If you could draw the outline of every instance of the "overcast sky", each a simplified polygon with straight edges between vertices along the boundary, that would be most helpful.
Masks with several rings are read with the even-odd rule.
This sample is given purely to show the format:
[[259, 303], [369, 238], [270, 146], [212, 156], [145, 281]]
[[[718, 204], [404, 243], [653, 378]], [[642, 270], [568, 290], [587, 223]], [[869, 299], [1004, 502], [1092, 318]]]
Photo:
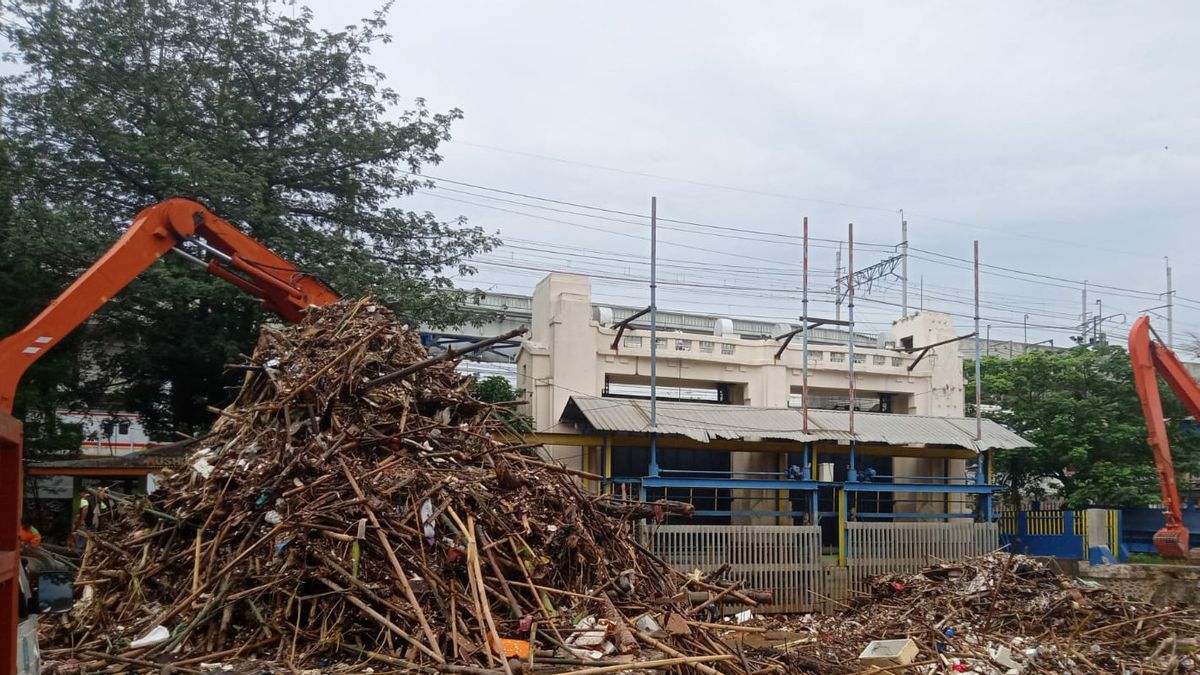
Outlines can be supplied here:
[[[1121, 339], [1138, 310], [1163, 304], [1164, 256], [1170, 257], [1179, 300], [1175, 314], [1177, 345], [1200, 326], [1200, 272], [1196, 268], [1200, 212], [1200, 6], [1193, 2], [940, 2], [770, 3], [712, 2], [400, 2], [390, 12], [394, 41], [377, 49], [376, 61], [402, 97], [424, 97], [435, 111], [458, 107], [466, 112], [432, 175], [489, 188], [643, 214], [656, 194], [661, 217], [796, 237], [807, 214], [813, 238], [844, 239], [850, 221], [860, 241], [893, 245], [900, 240], [899, 209], [905, 209], [912, 247], [966, 259], [978, 238], [983, 262], [1075, 281], [1054, 281], [1005, 272], [983, 275], [984, 316], [994, 339], [1021, 339], [1023, 314], [1030, 313], [1030, 338], [1064, 344], [1081, 311], [1080, 280], [1092, 281], [1088, 310], [1127, 314], [1105, 323]], [[518, 246], [488, 255], [464, 286], [529, 293], [546, 268], [586, 270], [617, 278], [593, 281], [597, 300], [634, 305], [647, 303], [646, 274], [648, 228], [634, 219], [446, 183], [447, 188], [521, 202], [516, 204], [441, 189], [410, 200], [410, 207], [449, 217], [461, 214]], [[660, 306], [748, 316], [796, 317], [801, 248], [791, 240], [676, 224], [660, 233], [661, 272], [664, 283]], [[911, 303], [917, 306], [919, 279], [924, 278], [926, 307], [970, 315], [971, 271], [915, 251], [909, 270]], [[813, 242], [814, 316], [826, 315], [835, 257], [830, 243]], [[365, 0], [313, 0], [319, 22], [335, 27], [375, 8]], [[900, 311], [892, 305], [862, 302], [858, 316], [869, 330], [882, 330]], [[878, 246], [857, 249], [856, 269], [889, 256]], [[893, 280], [868, 297], [898, 304], [899, 283]], [[537, 204], [594, 216], [549, 211]]]

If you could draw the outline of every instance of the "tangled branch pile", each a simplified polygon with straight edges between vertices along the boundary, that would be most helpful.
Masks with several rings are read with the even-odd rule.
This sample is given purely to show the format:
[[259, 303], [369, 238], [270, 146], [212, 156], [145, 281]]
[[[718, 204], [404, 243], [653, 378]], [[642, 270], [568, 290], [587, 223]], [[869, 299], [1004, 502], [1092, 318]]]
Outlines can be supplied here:
[[684, 587], [691, 583], [640, 547], [633, 535], [634, 519], [680, 505], [632, 503], [589, 494], [560, 466], [542, 461], [520, 444], [505, 445], [496, 406], [475, 400], [451, 361], [430, 362], [417, 337], [382, 307], [364, 299], [313, 309], [304, 323], [284, 330], [264, 329], [239, 395], [182, 470], [166, 478], [153, 497], [124, 507], [89, 543], [77, 583], [89, 598], [53, 629], [52, 646], [69, 647], [85, 669], [101, 664], [115, 670], [168, 663], [183, 673], [205, 662], [241, 662], [249, 659], [290, 669], [359, 670], [367, 666], [430, 672], [502, 673], [521, 669], [657, 661], [705, 672], [746, 673], [772, 667], [768, 660], [736, 654], [696, 620]]
[[1026, 556], [997, 553], [956, 563], [939, 564], [912, 575], [890, 575], [870, 579], [866, 594], [855, 606], [832, 616], [793, 619], [787, 627], [814, 636], [797, 643], [793, 664], [807, 672], [844, 673], [860, 671], [857, 656], [871, 640], [912, 638], [921, 650], [915, 663], [903, 671], [928, 673], [953, 671], [984, 674], [1027, 673], [1147, 673], [1194, 672], [1199, 668], [1186, 640], [1200, 634], [1200, 610], [1168, 609], [1122, 599], [1112, 591], [1063, 577], [1038, 560]]

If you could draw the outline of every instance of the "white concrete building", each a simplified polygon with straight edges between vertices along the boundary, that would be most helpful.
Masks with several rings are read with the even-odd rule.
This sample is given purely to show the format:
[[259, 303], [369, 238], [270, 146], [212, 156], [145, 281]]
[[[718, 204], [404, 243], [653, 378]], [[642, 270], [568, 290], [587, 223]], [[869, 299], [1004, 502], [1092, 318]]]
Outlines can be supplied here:
[[[517, 386], [527, 391], [537, 430], [571, 432], [558, 423], [570, 396], [601, 396], [616, 386], [648, 385], [650, 376], [650, 331], [643, 327], [625, 329], [618, 341], [616, 324], [622, 317], [607, 308], [593, 304], [589, 279], [582, 276], [556, 273], [543, 278], [533, 293], [531, 330], [517, 357]], [[782, 342], [766, 337], [745, 337], [730, 318], [694, 317], [693, 326], [665, 328], [660, 321], [657, 375], [659, 386], [715, 391], [728, 404], [773, 408], [795, 407], [802, 390], [802, 350], [799, 335], [775, 358]], [[923, 311], [895, 322], [887, 335], [855, 334], [856, 410], [943, 417], [962, 417], [964, 410], [964, 379], [958, 345], [952, 342], [929, 350], [923, 357], [899, 350], [951, 340], [956, 335], [949, 315]], [[810, 329], [809, 392], [811, 408], [848, 408], [849, 358], [846, 330]], [[892, 466], [895, 476], [964, 476], [966, 461], [915, 457], [896, 457]], [[730, 462], [733, 471], [778, 471], [779, 453], [736, 452]], [[907, 495], [905, 510], [945, 509], [949, 502], [940, 495]], [[560, 461], [578, 468], [582, 465], [579, 447], [559, 446], [550, 449]], [[792, 327], [780, 325], [778, 334]]]

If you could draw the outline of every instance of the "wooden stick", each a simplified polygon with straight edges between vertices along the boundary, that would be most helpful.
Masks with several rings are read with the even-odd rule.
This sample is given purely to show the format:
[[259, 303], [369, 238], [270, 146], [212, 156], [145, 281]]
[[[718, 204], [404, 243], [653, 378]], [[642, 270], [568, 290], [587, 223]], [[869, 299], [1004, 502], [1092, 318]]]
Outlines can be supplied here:
[[[128, 665], [133, 665], [158, 671], [162, 668], [164, 664], [157, 663], [150, 661], [121, 656], [102, 652], [89, 650], [80, 652], [82, 655]], [[198, 670], [178, 667], [177, 670], [187, 673], [193, 673], [198, 674], [202, 672]]]
[[201, 552], [201, 546], [203, 535], [202, 529], [198, 529], [195, 536], [194, 549], [193, 574], [192, 585], [192, 594], [198, 593], [200, 584]]
[[208, 661], [210, 662], [234, 654], [245, 651], [251, 651], [278, 641], [278, 638], [268, 638], [256, 642], [217, 652], [195, 657], [190, 657], [172, 662], [170, 665], [175, 667]]
[[770, 632], [771, 629], [762, 627], [743, 626], [738, 624], [733, 624], [713, 623], [697, 621], [687, 621], [693, 625], [708, 629], [713, 629], [726, 630], [738, 632], [757, 633], [761, 633]]
[[[649, 636], [642, 632], [634, 625], [633, 632], [636, 638], [657, 649], [662, 652], [675, 657], [684, 657], [682, 653], [661, 641]], [[702, 663], [697, 663], [694, 668], [708, 675], [724, 675], [715, 669]], [[736, 658], [732, 655], [724, 655], [729, 659]], [[632, 620], [625, 618], [627, 623], [632, 624]]]
[[344, 358], [357, 350], [379, 334], [386, 327], [381, 325], [364, 336], [333, 358], [307, 378], [298, 386], [280, 400], [273, 405], [278, 408], [282, 408], [296, 396], [316, 381]]
[[475, 525], [474, 517], [469, 515], [466, 524], [462, 522], [453, 509], [448, 509], [449, 516], [460, 526], [467, 541], [468, 551], [468, 576], [472, 582], [473, 589], [477, 597], [477, 602], [492, 639], [486, 649], [490, 662], [494, 649], [506, 675], [512, 675], [512, 671], [505, 656], [501, 640], [490, 610], [490, 603], [486, 596], [484, 580], [479, 562], [479, 552], [474, 533]]
[[562, 675], [598, 675], [609, 673], [656, 668], [664, 668], [679, 665], [692, 665], [703, 672], [721, 674], [716, 670], [703, 665], [707, 663], [737, 659], [736, 655], [730, 654], [720, 655], [681, 656], [665, 659], [661, 659], [574, 670], [566, 672]]
[[[365, 502], [363, 507], [376, 532], [378, 538], [388, 558], [397, 579], [401, 584], [407, 600], [412, 607], [431, 648], [436, 654], [436, 660], [440, 663], [446, 662], [436, 638], [415, 595], [407, 579], [407, 575], [400, 564], [392, 547], [373, 510]], [[339, 458], [343, 472], [356, 495], [361, 499], [365, 499], [364, 493], [344, 460]]]
[[485, 544], [483, 550], [489, 562], [490, 566], [500, 585], [514, 618], [522, 616], [524, 610], [512, 592], [491, 548], [485, 533], [480, 525], [476, 523], [476, 534], [479, 540]]
[[548, 462], [540, 461], [525, 455], [505, 452], [500, 452], [498, 456], [508, 459], [535, 466], [557, 472], [594, 480], [605, 480], [604, 476], [599, 475], [579, 470]]
[[408, 375], [444, 361], [448, 361], [468, 353], [479, 350], [528, 332], [526, 326], [506, 332], [506, 333], [476, 342], [460, 350], [449, 349], [438, 355], [376, 378], [365, 383], [360, 390], [364, 392], [383, 384], [398, 380]]
[[319, 578], [320, 581], [343, 597], [352, 604], [357, 607], [381, 625], [430, 657], [437, 659], [440, 656], [377, 611], [372, 608], [356, 596], [328, 579]]

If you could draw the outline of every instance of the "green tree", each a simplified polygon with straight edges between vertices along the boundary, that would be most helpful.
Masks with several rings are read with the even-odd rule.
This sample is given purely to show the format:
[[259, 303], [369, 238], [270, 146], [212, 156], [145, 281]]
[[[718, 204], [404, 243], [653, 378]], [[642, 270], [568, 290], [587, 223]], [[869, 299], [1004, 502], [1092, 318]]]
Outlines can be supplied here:
[[[526, 394], [523, 390], [515, 388], [504, 376], [493, 375], [476, 381], [473, 386], [473, 396], [479, 400], [490, 403], [510, 403], [518, 400]], [[508, 408], [504, 408], [499, 411], [499, 416], [511, 430], [520, 433], [527, 433], [533, 431], [533, 422], [531, 417]]]
[[[27, 231], [17, 216], [15, 200], [22, 187], [23, 177], [15, 171], [11, 159], [11, 144], [0, 138], [0, 294], [5, 300], [0, 306], [0, 335], [7, 335], [21, 328], [19, 317], [34, 316], [58, 291], [44, 271], [64, 255], [68, 246], [47, 250], [39, 233]], [[62, 459], [77, 455], [82, 438], [79, 425], [61, 424], [56, 413], [60, 409], [72, 407], [74, 396], [63, 383], [72, 381], [78, 365], [79, 338], [75, 337], [60, 344], [58, 348], [36, 363], [26, 375], [23, 386], [18, 390], [13, 413], [25, 421], [24, 444], [26, 455], [34, 459]]]
[[[1069, 506], [1095, 505], [1140, 506], [1161, 500], [1151, 451], [1145, 442], [1146, 428], [1133, 382], [1128, 353], [1119, 346], [1107, 345], [1058, 351], [1036, 351], [1011, 359], [988, 357], [982, 361], [984, 415], [1002, 423], [1035, 444], [1035, 448], [996, 451], [995, 466], [1000, 477], [1009, 487], [1008, 496], [1015, 504], [1023, 493], [1036, 496], [1044, 479], [1057, 479]], [[1165, 386], [1161, 385], [1165, 411], [1172, 420], [1170, 434], [1177, 473], [1200, 469], [1200, 436], [1184, 427], [1186, 412]], [[969, 393], [974, 391], [973, 362], [964, 363]]]
[[[499, 243], [481, 229], [400, 208], [398, 201], [423, 185], [419, 170], [440, 160], [438, 150], [461, 111], [433, 113], [419, 97], [407, 110], [367, 59], [373, 46], [386, 41], [384, 11], [337, 31], [318, 30], [308, 9], [269, 0], [81, 0], [77, 2], [0, 0], [5, 15], [0, 34], [14, 46], [24, 70], [3, 81], [3, 138], [8, 145], [11, 171], [23, 177], [10, 200], [13, 221], [38, 240], [27, 252], [39, 283], [61, 290], [112, 242], [139, 209], [162, 198], [181, 194], [196, 197], [270, 247], [350, 296], [370, 292], [394, 307], [405, 321], [441, 325], [462, 320], [450, 276], [474, 273], [467, 259]], [[255, 300], [173, 258], [154, 266], [90, 322], [82, 371], [87, 402], [132, 408], [160, 435], [171, 428], [194, 432], [210, 423], [206, 405], [226, 395], [222, 366], [249, 348], [262, 317]], [[7, 325], [17, 325], [34, 316], [28, 307], [3, 307]], [[34, 252], [51, 254], [47, 262], [32, 260]]]

